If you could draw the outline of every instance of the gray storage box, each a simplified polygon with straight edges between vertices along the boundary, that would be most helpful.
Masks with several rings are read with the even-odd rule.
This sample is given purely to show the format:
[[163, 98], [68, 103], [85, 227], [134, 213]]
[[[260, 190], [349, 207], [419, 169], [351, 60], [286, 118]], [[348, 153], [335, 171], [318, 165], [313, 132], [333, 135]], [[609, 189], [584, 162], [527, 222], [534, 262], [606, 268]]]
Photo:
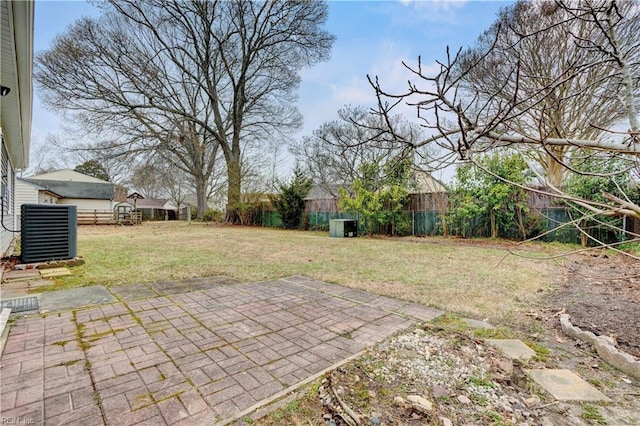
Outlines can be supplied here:
[[337, 237], [341, 238], [348, 237], [357, 237], [358, 229], [358, 224], [357, 220], [353, 219], [330, 219], [330, 237]]

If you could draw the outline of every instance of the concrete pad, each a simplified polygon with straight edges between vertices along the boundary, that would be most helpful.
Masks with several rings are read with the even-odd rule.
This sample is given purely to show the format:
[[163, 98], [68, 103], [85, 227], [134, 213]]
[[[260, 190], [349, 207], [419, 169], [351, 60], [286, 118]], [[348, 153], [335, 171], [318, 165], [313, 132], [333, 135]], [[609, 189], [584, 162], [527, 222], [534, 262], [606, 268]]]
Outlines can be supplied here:
[[132, 301], [157, 296], [157, 294], [145, 284], [136, 284], [132, 285], [113, 286], [108, 290], [121, 300], [126, 301]]
[[535, 354], [535, 352], [521, 341], [517, 339], [486, 339], [486, 343], [497, 348], [506, 356], [511, 359], [530, 360]]
[[41, 279], [40, 271], [36, 269], [27, 269], [25, 270], [14, 270], [8, 271], [3, 273], [3, 281], [5, 282], [22, 281], [26, 281], [32, 279]]
[[104, 286], [95, 286], [69, 289], [49, 292], [40, 294], [40, 310], [55, 311], [76, 308], [91, 305], [107, 303], [112, 303], [117, 301], [109, 291]]
[[539, 385], [556, 399], [563, 401], [610, 401], [610, 399], [570, 370], [562, 369], [535, 369], [531, 370], [523, 370], [528, 375]]
[[40, 273], [43, 278], [50, 278], [60, 276], [64, 276], [71, 275], [71, 271], [69, 269], [62, 267], [64, 268], [53, 268], [40, 270]]

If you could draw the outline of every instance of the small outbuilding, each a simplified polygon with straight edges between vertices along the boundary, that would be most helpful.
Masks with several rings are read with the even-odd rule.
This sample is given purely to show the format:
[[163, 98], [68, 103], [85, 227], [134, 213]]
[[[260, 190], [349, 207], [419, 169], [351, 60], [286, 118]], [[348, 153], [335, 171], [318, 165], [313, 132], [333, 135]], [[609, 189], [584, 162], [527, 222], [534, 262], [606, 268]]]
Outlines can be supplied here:
[[142, 216], [142, 220], [176, 220], [178, 217], [178, 209], [167, 199], [144, 198], [144, 197], [137, 193], [133, 193], [128, 196], [127, 203], [132, 206], [134, 211], [140, 212]]

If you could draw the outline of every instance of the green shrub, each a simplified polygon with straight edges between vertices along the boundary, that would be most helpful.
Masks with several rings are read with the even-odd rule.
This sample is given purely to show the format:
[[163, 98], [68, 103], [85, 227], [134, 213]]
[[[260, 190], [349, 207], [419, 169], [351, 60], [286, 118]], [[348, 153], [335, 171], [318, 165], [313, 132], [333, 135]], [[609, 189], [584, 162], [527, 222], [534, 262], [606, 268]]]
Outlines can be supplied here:
[[218, 222], [222, 221], [224, 216], [223, 212], [220, 211], [212, 208], [207, 208], [204, 213], [203, 215], [203, 219], [201, 219], [205, 222], [209, 222], [212, 221]]
[[532, 211], [525, 216], [524, 223], [524, 227], [526, 235], [526, 238], [534, 238], [543, 234], [547, 231], [547, 221], [544, 215], [536, 211]]
[[273, 198], [273, 203], [279, 214], [285, 228], [292, 229], [301, 227], [303, 218], [304, 208], [304, 198], [307, 194], [311, 186], [311, 180], [304, 176], [303, 172], [298, 167], [294, 171], [294, 176], [292, 180], [289, 184], [280, 184], [280, 194]]

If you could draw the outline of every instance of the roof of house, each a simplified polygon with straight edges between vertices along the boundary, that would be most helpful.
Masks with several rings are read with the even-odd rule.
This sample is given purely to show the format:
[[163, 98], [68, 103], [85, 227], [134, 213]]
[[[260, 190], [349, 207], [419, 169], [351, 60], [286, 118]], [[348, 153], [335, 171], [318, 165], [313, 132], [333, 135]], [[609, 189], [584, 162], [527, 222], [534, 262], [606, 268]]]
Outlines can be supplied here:
[[27, 179], [40, 181], [44, 180], [49, 181], [64, 181], [75, 182], [98, 183], [114, 185], [110, 182], [106, 181], [69, 169], [60, 170], [29, 177]]
[[24, 180], [34, 183], [49, 191], [57, 194], [64, 198], [87, 199], [99, 199], [112, 200], [115, 194], [114, 185], [106, 182], [101, 183], [93, 182], [82, 182], [66, 181], [48, 180], [36, 179], [36, 177], [24, 178]]
[[306, 200], [329, 199], [338, 197], [338, 189], [344, 186], [341, 185], [329, 184], [326, 185], [322, 184], [313, 184], [304, 198]]
[[33, 88], [32, 79], [33, 70], [34, 10], [34, 1], [1, 1], [0, 6], [0, 38], [0, 55], [2, 62], [0, 69], [0, 83], [10, 91], [2, 96], [0, 112], [0, 124], [9, 157], [13, 167], [22, 169], [28, 166], [30, 139], [32, 119]]
[[416, 171], [414, 178], [414, 187], [411, 193], [444, 193], [448, 192], [446, 186], [441, 182], [430, 175], [429, 173], [421, 171]]
[[145, 209], [149, 208], [156, 209], [173, 209], [174, 207], [168, 205], [169, 199], [158, 199], [144, 198], [135, 200], [132, 198], [128, 198], [127, 200], [130, 204], [134, 205], [139, 209]]
[[61, 198], [62, 197], [58, 194], [34, 182], [31, 182], [22, 178], [16, 178], [16, 182], [22, 184], [28, 185], [31, 186], [37, 190], [47, 192], [59, 198]]

